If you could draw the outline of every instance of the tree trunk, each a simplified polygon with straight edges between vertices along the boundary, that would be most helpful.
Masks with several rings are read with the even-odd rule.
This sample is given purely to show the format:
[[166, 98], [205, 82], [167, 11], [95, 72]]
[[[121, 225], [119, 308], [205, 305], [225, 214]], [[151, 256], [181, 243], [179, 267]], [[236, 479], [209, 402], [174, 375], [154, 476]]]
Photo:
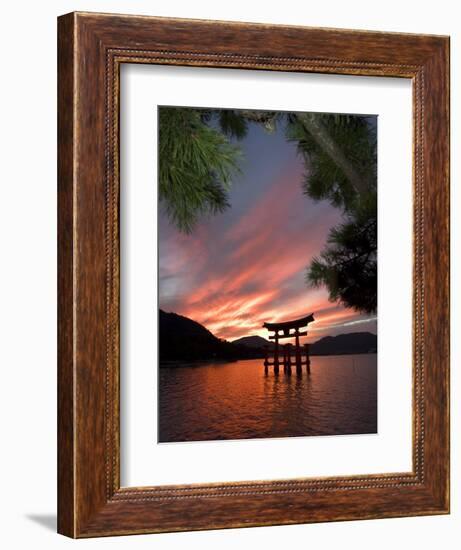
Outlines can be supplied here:
[[305, 129], [317, 143], [330, 157], [335, 164], [340, 168], [351, 184], [359, 196], [364, 194], [370, 191], [370, 187], [368, 183], [356, 170], [352, 163], [346, 157], [341, 149], [332, 138], [317, 114], [311, 113], [300, 113], [296, 116]]

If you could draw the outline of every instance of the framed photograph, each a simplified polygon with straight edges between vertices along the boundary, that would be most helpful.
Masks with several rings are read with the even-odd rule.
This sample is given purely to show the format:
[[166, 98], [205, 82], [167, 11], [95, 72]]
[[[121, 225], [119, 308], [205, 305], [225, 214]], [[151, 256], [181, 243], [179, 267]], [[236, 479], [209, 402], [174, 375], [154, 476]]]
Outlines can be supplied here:
[[85, 13], [71, 13], [58, 19], [58, 261], [59, 266], [58, 393], [58, 531], [71, 538], [449, 513], [449, 41], [448, 37]]

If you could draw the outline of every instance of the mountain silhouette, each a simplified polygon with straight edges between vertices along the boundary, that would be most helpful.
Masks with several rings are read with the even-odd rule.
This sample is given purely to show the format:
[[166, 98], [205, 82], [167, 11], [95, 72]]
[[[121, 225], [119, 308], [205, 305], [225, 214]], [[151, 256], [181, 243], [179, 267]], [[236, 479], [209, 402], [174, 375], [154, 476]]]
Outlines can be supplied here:
[[336, 336], [328, 336], [324, 337], [310, 345], [310, 355], [338, 355], [349, 354], [376, 353], [377, 349], [377, 335], [367, 332], [358, 332], [354, 333], [341, 334]]
[[[259, 358], [264, 357], [266, 347], [273, 349], [274, 343], [256, 335], [243, 337], [231, 342], [219, 339], [201, 324], [193, 320], [175, 313], [168, 313], [159, 309], [159, 355], [161, 363], [184, 361], [213, 360], [231, 361], [240, 359]], [[310, 345], [310, 355], [334, 355], [376, 352], [377, 344], [377, 335], [367, 332], [359, 332], [325, 337]]]
[[220, 360], [230, 361], [240, 359], [262, 356], [260, 352], [222, 340], [216, 337], [202, 325], [195, 321], [175, 313], [169, 313], [159, 310], [159, 350], [160, 362], [177, 361]]
[[[326, 336], [315, 342], [310, 344], [310, 355], [331, 355], [356, 354], [376, 352], [377, 346], [377, 335], [367, 332], [358, 332], [354, 333], [342, 334], [335, 336]], [[265, 347], [269, 347], [269, 349], [273, 349], [274, 343], [259, 336], [246, 336], [233, 341], [232, 343], [250, 348], [259, 350], [263, 352]]]
[[245, 346], [249, 348], [258, 349], [262, 349], [266, 346], [273, 347], [274, 343], [267, 340], [262, 337], [256, 335], [254, 336], [250, 336], [242, 337], [233, 341], [232, 340], [232, 344]]
[[208, 330], [203, 326], [196, 322], [186, 317], [172, 313], [167, 313], [159, 309], [159, 349], [160, 361], [171, 360], [188, 360], [209, 359], [215, 357], [221, 358], [227, 356], [227, 344], [218, 339]]

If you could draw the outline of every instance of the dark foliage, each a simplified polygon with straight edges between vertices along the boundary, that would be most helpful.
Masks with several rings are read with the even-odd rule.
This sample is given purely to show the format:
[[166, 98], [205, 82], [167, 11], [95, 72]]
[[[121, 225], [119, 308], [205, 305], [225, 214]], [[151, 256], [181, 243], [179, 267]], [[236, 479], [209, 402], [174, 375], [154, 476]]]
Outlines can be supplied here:
[[290, 116], [287, 130], [288, 138], [297, 142], [298, 150], [305, 160], [306, 170], [303, 186], [305, 194], [316, 200], [328, 200], [333, 206], [343, 209], [345, 221], [330, 231], [326, 245], [319, 256], [315, 258], [307, 270], [307, 282], [314, 286], [326, 285], [330, 300], [365, 313], [374, 313], [377, 308], [377, 157], [376, 127], [369, 118], [349, 115], [318, 115], [313, 126], [321, 135], [324, 131], [335, 147], [323, 147], [317, 135], [310, 132], [300, 116]]
[[357, 190], [337, 159], [334, 150], [326, 150], [315, 134], [307, 128], [303, 121], [302, 115], [289, 115], [289, 122], [287, 126], [287, 136], [289, 140], [295, 142], [299, 152], [305, 162], [305, 174], [303, 184], [303, 190], [310, 197], [316, 200], [328, 200], [333, 205], [347, 211], [354, 210], [367, 193], [374, 193], [376, 189], [376, 128], [368, 118], [355, 115], [325, 114], [308, 115], [315, 121], [317, 130], [324, 132], [336, 146], [338, 152], [344, 156], [351, 168], [364, 183], [362, 192]]
[[202, 216], [224, 211], [229, 205], [227, 195], [232, 177], [237, 170], [239, 154], [239, 150], [229, 142], [220, 131], [204, 123], [199, 111], [195, 109], [162, 107], [159, 112], [159, 197], [172, 221], [182, 231], [189, 233]]
[[326, 285], [329, 291], [330, 300], [342, 302], [346, 306], [362, 312], [371, 313], [375, 312], [377, 308], [377, 224], [376, 209], [369, 206], [358, 211], [346, 214], [346, 221], [330, 231], [327, 243], [319, 257], [314, 258], [307, 273], [307, 281], [314, 286]]

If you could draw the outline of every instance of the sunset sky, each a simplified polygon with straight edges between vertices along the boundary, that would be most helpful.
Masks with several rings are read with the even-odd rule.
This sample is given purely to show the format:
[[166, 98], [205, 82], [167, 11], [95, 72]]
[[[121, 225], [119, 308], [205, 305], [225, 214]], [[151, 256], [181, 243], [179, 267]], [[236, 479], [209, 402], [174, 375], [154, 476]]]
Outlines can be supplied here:
[[159, 206], [159, 307], [165, 311], [178, 313], [201, 323], [218, 337], [232, 341], [242, 336], [259, 335], [267, 338], [269, 332], [261, 327], [265, 321], [289, 320], [314, 312], [315, 322], [309, 325], [309, 333], [304, 341], [314, 341], [323, 336], [351, 332], [367, 331], [376, 333], [376, 315], [366, 316], [329, 301], [326, 288], [309, 288], [305, 281], [306, 268], [314, 256], [319, 254], [326, 241], [329, 230], [341, 220], [341, 212], [325, 201], [315, 202], [303, 194], [301, 186], [304, 167], [294, 145], [287, 142], [282, 128], [269, 135], [260, 125], [250, 124], [248, 136], [240, 142], [244, 157], [241, 163], [241, 174], [236, 178], [229, 196], [231, 207], [224, 212], [204, 220], [188, 235], [179, 233]]

